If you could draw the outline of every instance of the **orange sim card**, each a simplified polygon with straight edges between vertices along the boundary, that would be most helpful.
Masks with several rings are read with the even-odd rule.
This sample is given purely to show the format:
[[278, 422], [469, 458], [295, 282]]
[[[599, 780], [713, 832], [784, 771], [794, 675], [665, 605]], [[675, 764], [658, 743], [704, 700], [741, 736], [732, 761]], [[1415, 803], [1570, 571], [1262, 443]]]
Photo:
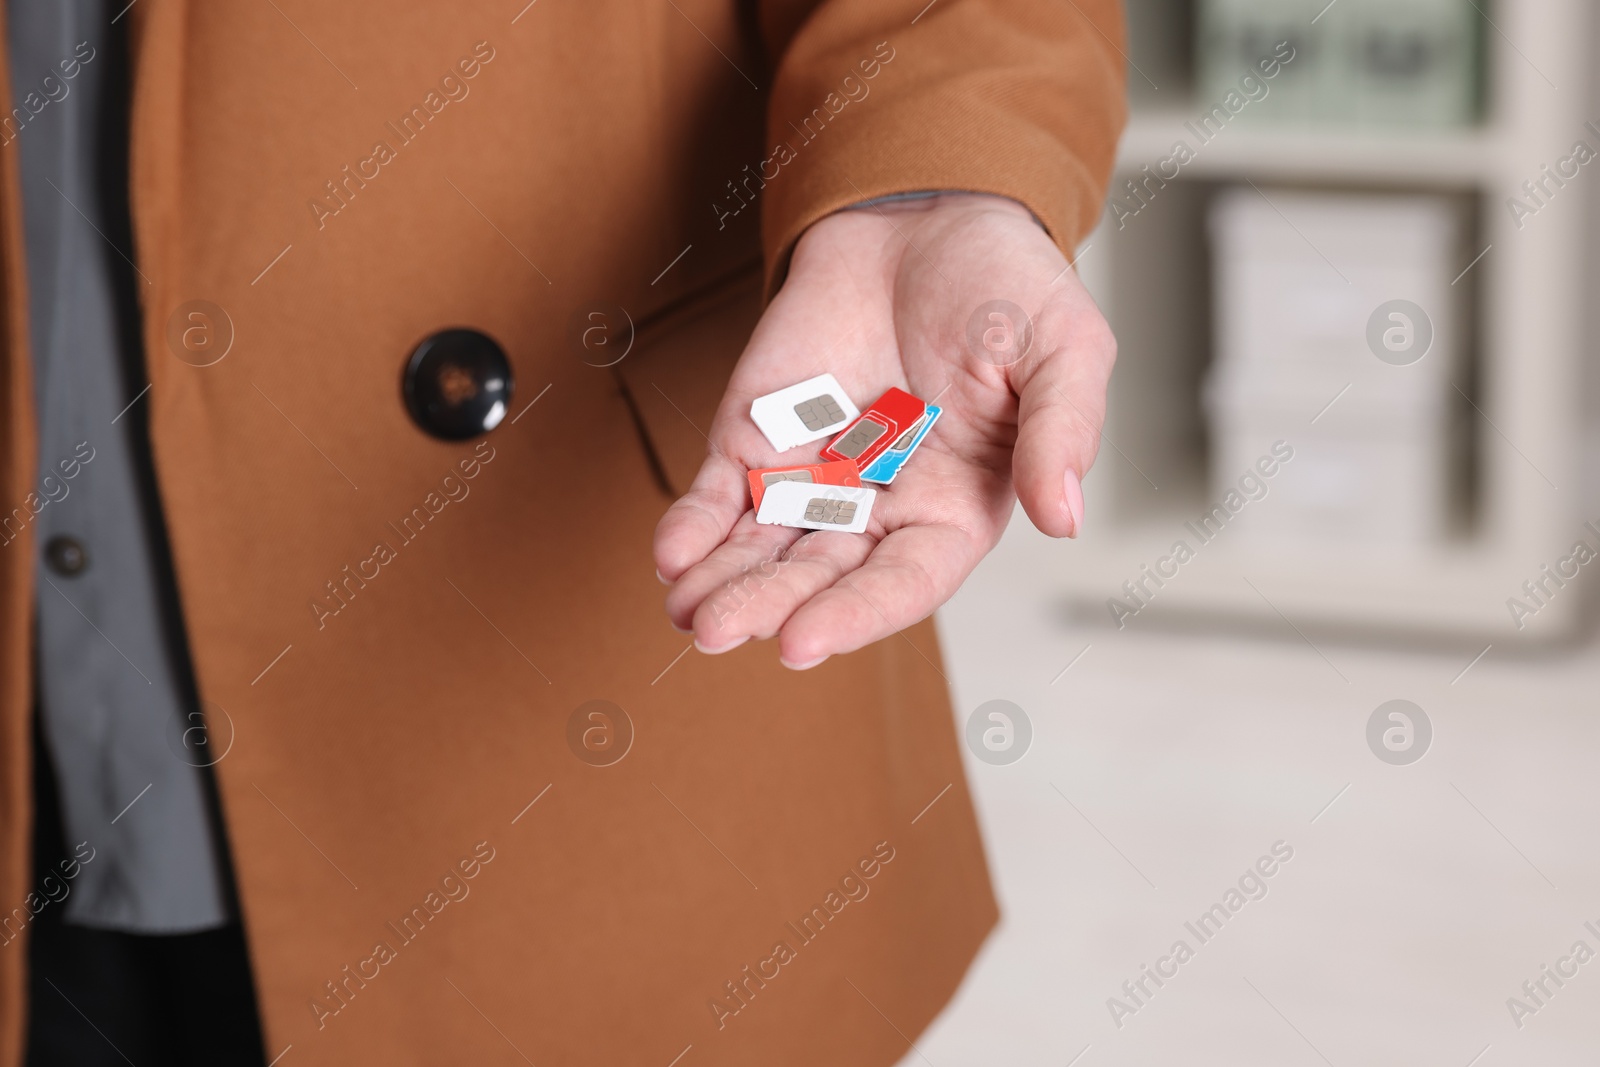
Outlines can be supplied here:
[[850, 460], [814, 464], [752, 470], [748, 474], [753, 506], [759, 509], [766, 487], [780, 481], [786, 481], [850, 487], [858, 487], [862, 485], [856, 464]]

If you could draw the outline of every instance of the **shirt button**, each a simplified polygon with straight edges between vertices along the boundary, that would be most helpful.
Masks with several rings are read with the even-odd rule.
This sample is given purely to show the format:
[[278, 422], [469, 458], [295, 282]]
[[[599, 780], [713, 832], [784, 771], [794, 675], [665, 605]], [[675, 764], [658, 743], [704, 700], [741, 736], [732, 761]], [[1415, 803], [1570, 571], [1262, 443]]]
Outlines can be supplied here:
[[493, 339], [476, 330], [456, 328], [437, 332], [423, 341], [409, 356], [403, 374], [403, 396], [410, 415], [422, 431], [442, 440], [465, 440], [488, 432], [499, 424], [507, 412], [514, 384], [510, 364], [503, 350]]
[[44, 548], [45, 559], [51, 570], [64, 577], [74, 577], [83, 571], [88, 563], [87, 553], [82, 544], [73, 537], [59, 535], [49, 539]]

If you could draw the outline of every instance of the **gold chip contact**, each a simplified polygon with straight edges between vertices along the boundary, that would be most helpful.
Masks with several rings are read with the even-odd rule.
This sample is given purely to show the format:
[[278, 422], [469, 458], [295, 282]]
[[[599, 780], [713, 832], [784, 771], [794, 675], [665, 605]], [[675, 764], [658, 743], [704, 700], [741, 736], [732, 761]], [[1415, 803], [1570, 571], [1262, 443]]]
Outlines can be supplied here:
[[762, 474], [762, 482], [764, 487], [769, 487], [779, 482], [786, 481], [792, 481], [806, 483], [813, 483], [815, 479], [811, 470], [802, 469], [802, 470], [776, 471], [767, 472]]
[[890, 446], [891, 451], [903, 451], [908, 448], [928, 417], [926, 411], [917, 421]]
[[797, 403], [794, 408], [796, 414], [809, 431], [819, 431], [844, 420], [845, 413], [832, 395], [825, 394]]
[[806, 521], [845, 526], [852, 524], [856, 513], [857, 502], [823, 498], [814, 498], [808, 502], [804, 515]]
[[869, 418], [863, 418], [847, 433], [831, 446], [835, 452], [847, 459], [855, 460], [889, 430], [886, 426]]

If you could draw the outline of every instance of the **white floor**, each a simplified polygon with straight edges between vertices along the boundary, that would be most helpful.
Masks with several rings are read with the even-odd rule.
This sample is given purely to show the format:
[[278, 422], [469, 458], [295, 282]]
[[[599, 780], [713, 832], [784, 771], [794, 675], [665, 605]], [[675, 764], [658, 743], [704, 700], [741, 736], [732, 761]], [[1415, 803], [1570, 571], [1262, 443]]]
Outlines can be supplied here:
[[[903, 1062], [931, 1067], [1108, 1067], [1112, 1064], [1548, 1067], [1600, 1063], [1600, 959], [1559, 964], [1575, 976], [1545, 983], [1538, 1010], [1513, 1021], [1507, 998], [1538, 1006], [1521, 989], [1582, 942], [1600, 954], [1600, 896], [1600, 649], [1541, 655], [1497, 647], [1462, 675], [1475, 649], [1421, 650], [1318, 640], [1314, 649], [1291, 630], [1252, 637], [1159, 628], [1068, 624], [1033, 570], [1038, 536], [1019, 517], [1001, 548], [940, 616], [960, 716], [995, 697], [1014, 701], [1029, 714], [1036, 734], [1025, 759], [1006, 767], [968, 760], [1004, 918], [954, 1003]], [[1399, 697], [1425, 709], [1436, 731], [1426, 756], [1410, 766], [1389, 766], [1368, 750], [1364, 729], [1374, 708]], [[1186, 928], [1279, 841], [1294, 853], [1206, 944]], [[1182, 939], [1195, 951], [1159, 989], [1149, 978], [1136, 1003], [1121, 989]], [[1115, 995], [1137, 1011], [1116, 1023], [1106, 1002]], [[1070, 544], [1055, 558], [1072, 566]]]

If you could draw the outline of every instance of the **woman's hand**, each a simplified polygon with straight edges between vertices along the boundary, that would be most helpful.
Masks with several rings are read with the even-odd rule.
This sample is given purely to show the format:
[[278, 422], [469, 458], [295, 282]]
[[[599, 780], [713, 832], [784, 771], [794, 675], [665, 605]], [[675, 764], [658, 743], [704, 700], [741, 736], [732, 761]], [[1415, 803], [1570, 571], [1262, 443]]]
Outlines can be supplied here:
[[[711, 452], [688, 492], [667, 511], [655, 533], [658, 572], [670, 583], [667, 614], [705, 652], [723, 652], [753, 637], [779, 636], [781, 660], [798, 669], [861, 647], [923, 619], [948, 598], [1001, 536], [1018, 497], [1035, 525], [1050, 536], [1075, 536], [1083, 521], [1082, 476], [1095, 458], [1116, 345], [1104, 319], [1054, 244], [1023, 207], [1003, 197], [951, 194], [840, 212], [815, 223], [798, 242], [786, 282], [764, 314], [740, 360], [710, 431]], [[751, 400], [824, 372], [831, 372], [862, 410], [892, 385], [943, 408], [943, 415], [891, 486], [880, 488], [866, 534], [812, 532], [756, 523], [748, 496], [749, 469], [813, 462], [824, 440], [777, 455], [749, 416]]]

